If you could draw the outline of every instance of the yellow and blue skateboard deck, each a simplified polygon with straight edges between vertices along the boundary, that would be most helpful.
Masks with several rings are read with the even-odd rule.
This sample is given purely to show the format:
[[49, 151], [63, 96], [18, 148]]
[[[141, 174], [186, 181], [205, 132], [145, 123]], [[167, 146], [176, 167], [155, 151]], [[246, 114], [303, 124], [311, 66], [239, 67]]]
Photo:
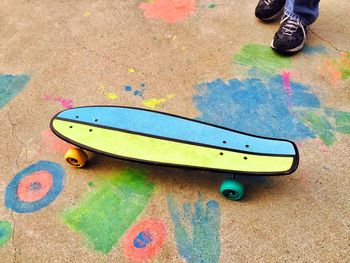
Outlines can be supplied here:
[[297, 169], [299, 158], [297, 147], [293, 142], [279, 139], [260, 137], [203, 122], [169, 114], [137, 108], [113, 106], [87, 106], [64, 110], [53, 117], [50, 126], [53, 132], [62, 139], [83, 149], [117, 158], [165, 165], [233, 172], [239, 174], [284, 175], [292, 173]]

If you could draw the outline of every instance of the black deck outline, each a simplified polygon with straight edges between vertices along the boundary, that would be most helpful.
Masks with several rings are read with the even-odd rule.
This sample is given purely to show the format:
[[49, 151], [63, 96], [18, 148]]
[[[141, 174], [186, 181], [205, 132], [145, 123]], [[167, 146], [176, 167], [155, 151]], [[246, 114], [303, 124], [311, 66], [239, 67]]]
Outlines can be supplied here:
[[[299, 163], [299, 153], [296, 144], [292, 141], [281, 139], [259, 136], [235, 130], [213, 124], [176, 115], [157, 111], [134, 107], [107, 105], [93, 105], [91, 106], [85, 106], [62, 110], [53, 117], [50, 122], [50, 128], [54, 134], [63, 140], [80, 148], [96, 153], [110, 157], [127, 161], [138, 162], [137, 163], [159, 165], [169, 167], [175, 167], [220, 172], [226, 172], [242, 175], [246, 175], [279, 176], [293, 174], [297, 170]], [[55, 119], [73, 122], [113, 130], [160, 139], [165, 140], [211, 148], [254, 155], [258, 155], [282, 157], [293, 157], [293, 162], [290, 169], [284, 172], [246, 172], [231, 170], [219, 169], [175, 164], [156, 162], [149, 161], [116, 155], [89, 147], [72, 140], [64, 136], [54, 129], [53, 122]], [[229, 131], [230, 132], [235, 132], [244, 135], [262, 139], [281, 141], [292, 143], [295, 151], [295, 155], [267, 154], [237, 150], [233, 150], [229, 148], [221, 147], [185, 141], [179, 140], [158, 136], [140, 133], [122, 129], [109, 127], [101, 125], [86, 122], [63, 118], [56, 117], [61, 113], [72, 109], [83, 108], [92, 108], [95, 107], [102, 107], [121, 108], [139, 110], [157, 113], [186, 120], [191, 121]]]

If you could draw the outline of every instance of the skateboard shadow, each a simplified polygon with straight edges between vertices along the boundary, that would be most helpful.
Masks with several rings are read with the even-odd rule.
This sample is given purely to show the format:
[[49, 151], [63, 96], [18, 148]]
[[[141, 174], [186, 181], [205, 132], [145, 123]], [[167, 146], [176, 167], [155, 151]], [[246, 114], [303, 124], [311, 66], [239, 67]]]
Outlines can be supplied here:
[[[171, 167], [154, 164], [142, 163], [111, 158], [97, 154], [92, 154], [90, 152], [89, 161], [85, 169], [90, 170], [95, 170], [109, 175], [111, 171], [122, 171], [127, 168], [139, 169], [146, 172], [148, 180], [163, 192], [168, 193], [185, 195], [197, 193], [201, 193], [208, 197], [221, 201], [234, 202], [228, 200], [220, 194], [219, 189], [222, 181], [229, 178], [232, 178], [233, 174], [224, 172], [206, 171], [195, 169], [179, 167]], [[247, 202], [254, 199], [259, 199], [259, 196], [265, 196], [273, 183], [276, 186], [273, 182], [279, 178], [274, 179], [274, 177], [253, 175], [238, 175], [234, 178], [245, 185], [245, 197], [238, 202]]]

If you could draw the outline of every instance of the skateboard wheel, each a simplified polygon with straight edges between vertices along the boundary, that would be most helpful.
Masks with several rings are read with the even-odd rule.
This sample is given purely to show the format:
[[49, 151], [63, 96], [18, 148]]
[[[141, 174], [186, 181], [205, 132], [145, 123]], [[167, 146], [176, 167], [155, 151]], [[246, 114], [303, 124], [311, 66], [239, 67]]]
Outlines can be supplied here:
[[64, 157], [67, 162], [74, 167], [79, 168], [83, 167], [85, 164], [88, 158], [87, 154], [82, 150], [77, 148], [70, 148], [66, 153]]
[[244, 185], [241, 183], [233, 179], [227, 179], [223, 181], [220, 188], [220, 191], [227, 199], [232, 200], [240, 200], [244, 195]]

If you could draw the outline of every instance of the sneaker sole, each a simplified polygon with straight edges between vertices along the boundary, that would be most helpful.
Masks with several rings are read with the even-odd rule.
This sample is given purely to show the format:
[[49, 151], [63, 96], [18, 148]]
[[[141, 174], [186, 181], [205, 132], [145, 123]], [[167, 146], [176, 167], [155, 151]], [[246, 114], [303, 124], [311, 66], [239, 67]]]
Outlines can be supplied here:
[[271, 46], [272, 48], [277, 51], [283, 53], [295, 53], [301, 50], [303, 47], [305, 43], [305, 38], [302, 43], [298, 46], [294, 48], [286, 50], [280, 50], [275, 48], [273, 44], [273, 40], [272, 39]]

